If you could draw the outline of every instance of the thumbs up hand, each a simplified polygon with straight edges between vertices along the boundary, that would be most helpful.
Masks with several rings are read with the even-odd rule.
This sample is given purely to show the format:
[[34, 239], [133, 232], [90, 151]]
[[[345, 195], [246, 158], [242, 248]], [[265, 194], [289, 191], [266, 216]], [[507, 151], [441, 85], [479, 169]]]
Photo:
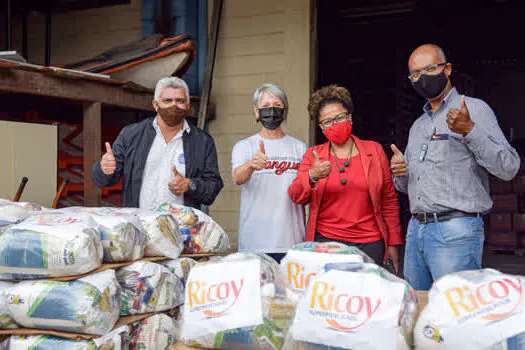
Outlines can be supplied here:
[[265, 152], [264, 140], [260, 140], [259, 149], [252, 159], [251, 162], [251, 167], [255, 170], [260, 170], [264, 169], [267, 159]]
[[450, 130], [465, 136], [471, 131], [475, 123], [471, 120], [470, 116], [469, 111], [465, 103], [465, 96], [462, 94], [460, 102], [460, 109], [455, 108], [451, 108], [447, 114], [447, 123]]
[[312, 180], [317, 181], [321, 179], [326, 178], [329, 174], [331, 170], [331, 164], [329, 160], [321, 162], [318, 153], [315, 151], [313, 151], [314, 158], [314, 162], [313, 166], [309, 169], [309, 174]]
[[391, 148], [394, 154], [393, 155], [391, 159], [391, 169], [393, 174], [397, 177], [406, 176], [407, 172], [406, 164], [404, 156], [402, 152], [398, 149], [396, 145], [392, 144]]
[[103, 156], [101, 160], [100, 165], [102, 170], [105, 175], [112, 175], [115, 173], [116, 167], [116, 162], [111, 146], [107, 141], [105, 144], [106, 148], [106, 152]]
[[181, 196], [188, 191], [190, 180], [190, 179], [185, 178], [177, 171], [176, 167], [172, 167], [172, 171], [174, 175], [174, 179], [168, 183], [168, 187], [171, 192], [177, 196]]

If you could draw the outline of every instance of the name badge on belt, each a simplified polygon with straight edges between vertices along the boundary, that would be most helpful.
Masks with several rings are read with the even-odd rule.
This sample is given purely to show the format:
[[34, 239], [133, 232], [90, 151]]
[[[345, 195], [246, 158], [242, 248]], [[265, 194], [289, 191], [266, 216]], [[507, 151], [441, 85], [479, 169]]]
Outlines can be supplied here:
[[423, 162], [426, 156], [428, 149], [428, 143], [422, 143], [420, 147], [420, 151], [418, 160], [419, 162]]

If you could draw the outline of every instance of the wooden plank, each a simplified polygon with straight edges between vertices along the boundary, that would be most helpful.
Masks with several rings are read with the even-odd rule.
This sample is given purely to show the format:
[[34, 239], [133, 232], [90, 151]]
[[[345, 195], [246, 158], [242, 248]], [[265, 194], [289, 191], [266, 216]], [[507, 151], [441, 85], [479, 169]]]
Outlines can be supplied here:
[[150, 91], [138, 91], [130, 89], [125, 86], [117, 85], [113, 82], [106, 82], [70, 77], [62, 74], [46, 73], [18, 69], [0, 68], [0, 92], [25, 94], [59, 98], [75, 102], [99, 102], [105, 105], [137, 110], [152, 111], [153, 109], [151, 102], [154, 94]]
[[96, 207], [100, 206], [100, 190], [93, 182], [91, 177], [93, 164], [101, 158], [101, 104], [97, 102], [84, 105], [83, 114], [83, 140], [84, 162], [84, 205], [87, 206]]

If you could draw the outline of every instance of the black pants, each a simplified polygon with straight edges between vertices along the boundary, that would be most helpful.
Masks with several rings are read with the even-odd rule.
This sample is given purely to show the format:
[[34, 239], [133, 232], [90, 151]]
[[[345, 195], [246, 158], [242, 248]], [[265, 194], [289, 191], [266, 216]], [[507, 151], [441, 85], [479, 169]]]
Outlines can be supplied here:
[[326, 237], [317, 232], [316, 231], [314, 241], [319, 242], [336, 242], [345, 244], [349, 246], [354, 246], [359, 249], [373, 259], [375, 263], [380, 266], [383, 266], [383, 263], [385, 251], [385, 244], [383, 239], [374, 242], [366, 243], [357, 243], [342, 241], [334, 240]]
[[267, 254], [279, 263], [283, 259], [286, 254], [287, 253], [267, 253]]

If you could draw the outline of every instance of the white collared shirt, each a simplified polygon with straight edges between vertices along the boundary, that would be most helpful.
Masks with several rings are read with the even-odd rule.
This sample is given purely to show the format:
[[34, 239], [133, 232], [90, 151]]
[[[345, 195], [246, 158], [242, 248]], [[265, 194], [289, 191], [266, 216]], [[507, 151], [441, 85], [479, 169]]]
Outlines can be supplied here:
[[190, 127], [185, 119], [182, 128], [167, 144], [158, 125], [157, 116], [153, 121], [153, 126], [156, 131], [156, 135], [148, 155], [143, 175], [142, 185], [140, 195], [139, 205], [141, 209], [152, 210], [157, 210], [160, 205], [167, 202], [183, 205], [184, 201], [183, 196], [176, 196], [168, 189], [168, 183], [174, 179], [174, 175], [172, 169], [175, 166], [179, 174], [184, 177], [186, 172], [185, 161], [182, 136], [185, 131], [190, 132]]

